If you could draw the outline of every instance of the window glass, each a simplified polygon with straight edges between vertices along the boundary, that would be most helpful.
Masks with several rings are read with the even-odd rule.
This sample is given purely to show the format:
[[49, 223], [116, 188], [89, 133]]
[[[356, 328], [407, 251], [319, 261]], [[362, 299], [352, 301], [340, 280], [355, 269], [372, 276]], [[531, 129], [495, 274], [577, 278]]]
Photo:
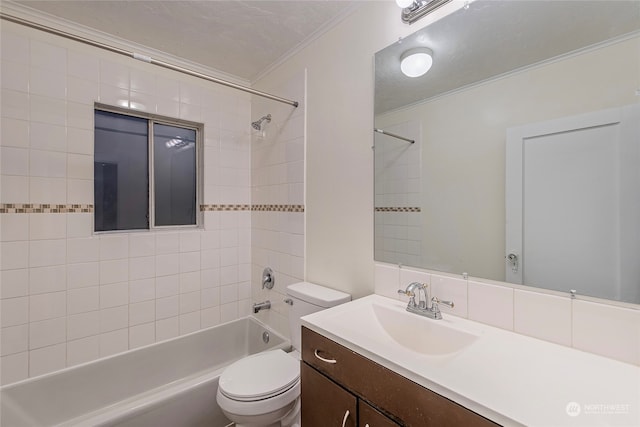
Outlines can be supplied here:
[[191, 225], [196, 224], [196, 130], [155, 123], [153, 127], [153, 134], [154, 147], [153, 154], [155, 226]]
[[95, 111], [94, 182], [95, 231], [149, 229], [149, 205], [148, 190], [149, 186], [148, 159], [148, 124], [147, 120], [109, 112]]

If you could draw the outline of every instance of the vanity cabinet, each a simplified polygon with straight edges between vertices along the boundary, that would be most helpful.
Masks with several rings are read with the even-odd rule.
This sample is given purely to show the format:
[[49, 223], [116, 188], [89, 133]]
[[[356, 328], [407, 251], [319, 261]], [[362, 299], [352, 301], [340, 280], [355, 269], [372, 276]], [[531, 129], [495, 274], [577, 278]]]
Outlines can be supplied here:
[[333, 426], [356, 427], [399, 427], [399, 425], [356, 396], [333, 381], [306, 363], [301, 362], [302, 408], [302, 426], [307, 427], [322, 427]]
[[358, 403], [356, 397], [305, 363], [301, 361], [301, 396], [302, 426], [309, 427], [343, 426], [348, 427], [357, 427], [356, 419]]
[[358, 427], [399, 427], [399, 425], [388, 417], [384, 415], [372, 406], [362, 400], [358, 400]]
[[414, 426], [418, 427], [439, 426], [489, 427], [497, 424], [373, 361], [303, 326], [302, 334], [301, 390], [302, 427], [313, 427], [342, 426], [345, 413], [349, 409], [350, 415], [343, 426], [373, 427]]

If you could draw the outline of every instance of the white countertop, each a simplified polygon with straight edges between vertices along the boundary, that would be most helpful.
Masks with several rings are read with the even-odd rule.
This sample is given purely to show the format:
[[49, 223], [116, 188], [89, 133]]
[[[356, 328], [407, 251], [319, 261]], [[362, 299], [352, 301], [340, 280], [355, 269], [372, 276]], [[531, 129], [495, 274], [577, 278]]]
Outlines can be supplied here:
[[453, 354], [437, 356], [426, 355], [395, 344], [392, 338], [373, 322], [358, 325], [358, 318], [349, 319], [349, 314], [376, 304], [404, 311], [406, 303], [377, 295], [371, 295], [339, 306], [302, 317], [303, 325], [432, 390], [500, 424], [535, 426], [619, 426], [640, 427], [640, 367], [525, 336], [446, 314], [442, 320], [427, 319], [412, 313], [406, 313], [416, 318], [415, 324], [406, 324], [407, 328], [420, 327], [422, 321], [441, 322], [446, 326], [477, 335], [477, 339], [469, 346]]

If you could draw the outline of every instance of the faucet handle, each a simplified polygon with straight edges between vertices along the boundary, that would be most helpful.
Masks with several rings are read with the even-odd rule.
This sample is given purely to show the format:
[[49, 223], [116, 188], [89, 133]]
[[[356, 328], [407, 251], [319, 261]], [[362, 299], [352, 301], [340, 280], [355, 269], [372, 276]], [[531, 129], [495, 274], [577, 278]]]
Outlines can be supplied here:
[[454, 302], [452, 301], [448, 301], [440, 300], [438, 297], [434, 296], [431, 300], [432, 304], [435, 304], [436, 308], [439, 304], [442, 304], [447, 306], [450, 308], [454, 308]]
[[397, 292], [397, 293], [402, 295], [409, 296], [410, 298], [408, 305], [410, 307], [416, 307], [417, 305], [415, 299], [415, 293], [410, 290], [403, 290], [399, 289]]

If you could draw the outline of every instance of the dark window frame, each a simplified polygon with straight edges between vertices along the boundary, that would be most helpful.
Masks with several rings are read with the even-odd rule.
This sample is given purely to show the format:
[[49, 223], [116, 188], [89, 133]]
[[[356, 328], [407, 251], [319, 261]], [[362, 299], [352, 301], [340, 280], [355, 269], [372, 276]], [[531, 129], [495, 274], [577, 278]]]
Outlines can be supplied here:
[[[203, 179], [204, 175], [203, 158], [204, 124], [196, 122], [120, 107], [98, 103], [94, 103], [94, 118], [96, 111], [119, 114], [130, 117], [147, 120], [148, 132], [147, 144], [148, 164], [148, 228], [101, 230], [95, 230], [95, 223], [93, 227], [93, 234], [141, 232], [169, 230], [196, 229], [203, 227], [203, 216], [200, 208], [203, 197]], [[195, 150], [196, 154], [195, 167], [196, 190], [195, 195], [195, 224], [177, 225], [156, 225], [155, 221], [154, 146], [154, 124], [173, 126], [195, 131]], [[96, 214], [94, 210], [94, 219]], [[95, 129], [95, 122], [93, 128]], [[95, 135], [94, 142], [95, 147]]]

